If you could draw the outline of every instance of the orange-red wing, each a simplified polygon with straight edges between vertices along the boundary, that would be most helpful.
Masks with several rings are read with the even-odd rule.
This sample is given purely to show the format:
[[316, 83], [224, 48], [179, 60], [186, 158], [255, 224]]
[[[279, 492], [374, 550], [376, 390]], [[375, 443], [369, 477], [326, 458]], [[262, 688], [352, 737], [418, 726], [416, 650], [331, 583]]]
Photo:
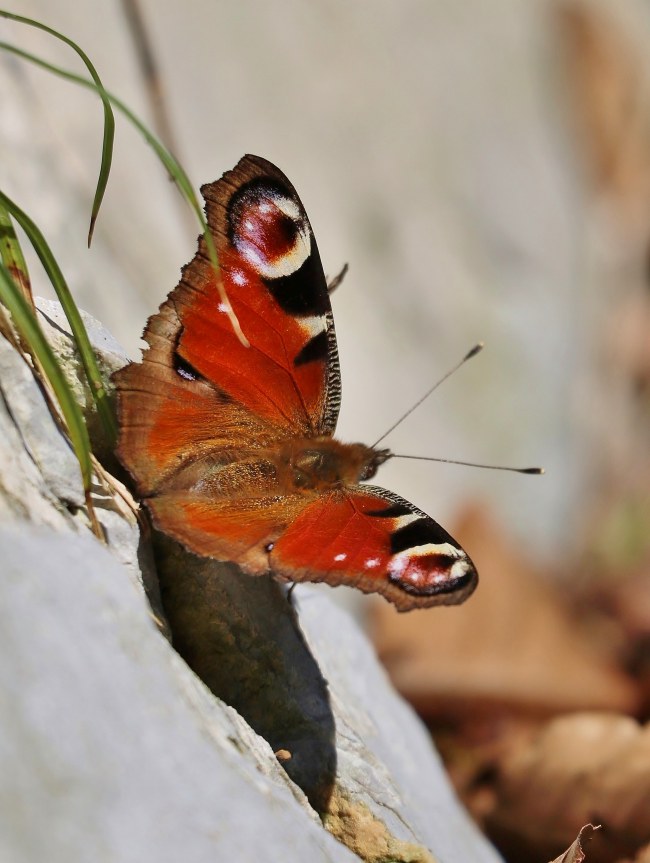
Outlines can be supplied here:
[[275, 166], [258, 157], [246, 156], [217, 182], [203, 186], [208, 224], [217, 248], [224, 287], [250, 346], [246, 348], [235, 335], [217, 290], [216, 278], [201, 239], [196, 257], [184, 268], [180, 283], [148, 323], [144, 336], [149, 345], [140, 364], [132, 364], [115, 375], [121, 431], [118, 456], [135, 478], [140, 494], [147, 495], [159, 489], [184, 464], [210, 453], [228, 460], [232, 451], [262, 446], [290, 437], [330, 434], [335, 427], [341, 395], [336, 342], [327, 287], [311, 226], [293, 186]]
[[199, 555], [236, 563], [251, 575], [269, 574], [269, 548], [294, 517], [304, 508], [305, 500], [299, 494], [285, 497], [265, 496], [248, 499], [209, 498], [186, 492], [171, 493], [147, 500], [147, 506], [157, 527]]
[[[251, 349], [242, 346], [215, 298], [213, 272], [206, 264], [202, 242], [195, 260], [184, 270], [182, 282], [190, 287], [192, 301], [185, 317], [179, 352], [189, 364], [271, 424], [285, 427], [295, 434], [331, 434], [336, 424], [340, 398], [338, 357], [329, 295], [317, 246], [307, 215], [293, 186], [279, 169], [261, 158], [247, 156], [218, 182], [203, 187], [208, 224], [215, 237], [226, 291]], [[212, 324], [218, 327], [219, 341], [210, 337]]]
[[345, 584], [369, 593], [381, 593], [401, 611], [462, 602], [476, 587], [477, 575], [472, 562], [456, 541], [429, 517], [398, 496], [377, 487], [354, 486], [320, 495], [280, 494], [272, 463], [253, 454], [232, 465], [197, 464], [186, 469], [179, 478], [182, 488], [171, 488], [145, 501], [157, 526], [198, 554], [237, 563], [251, 575], [270, 573], [292, 581], [326, 582], [331, 585]]
[[214, 464], [209, 456], [185, 467], [162, 492], [145, 500], [155, 525], [197, 554], [237, 563], [249, 573], [256, 575], [269, 573], [269, 553], [273, 544], [306, 505], [307, 500], [303, 494], [281, 494], [273, 463], [254, 451], [229, 464]]
[[[260, 445], [276, 441], [277, 430], [267, 425], [241, 405], [227, 398], [219, 389], [200, 379], [193, 380], [170, 374], [168, 370], [173, 348], [168, 339], [151, 336], [151, 346], [142, 364], [132, 363], [113, 376], [117, 386], [120, 424], [118, 456], [134, 478], [138, 494], [145, 498], [163, 488], [185, 465], [195, 463], [212, 454], [223, 460], [234, 458], [245, 442], [254, 440]], [[164, 313], [173, 311], [169, 308], [157, 316], [156, 327], [164, 322]]]
[[454, 604], [464, 601], [477, 585], [477, 574], [472, 562], [456, 541], [432, 519], [403, 499], [379, 487], [355, 486], [320, 496], [301, 511], [274, 544], [269, 556], [270, 564], [273, 571], [292, 581], [324, 581], [331, 585], [343, 584], [355, 587], [367, 593], [376, 592], [383, 595], [401, 611], [444, 604]]

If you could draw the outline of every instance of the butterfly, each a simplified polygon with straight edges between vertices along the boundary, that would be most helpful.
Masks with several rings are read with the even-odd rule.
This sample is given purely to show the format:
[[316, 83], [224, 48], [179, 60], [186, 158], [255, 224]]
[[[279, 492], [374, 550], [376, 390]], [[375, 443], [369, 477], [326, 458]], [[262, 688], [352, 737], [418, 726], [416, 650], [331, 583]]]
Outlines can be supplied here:
[[401, 611], [462, 602], [475, 588], [478, 575], [468, 555], [442, 527], [412, 504], [384, 488], [364, 484], [391, 455], [390, 450], [339, 441], [334, 436], [341, 396], [338, 352], [328, 287], [310, 223], [295, 189], [279, 169], [263, 158], [247, 155], [218, 181], [203, 186], [207, 220], [219, 256], [221, 281], [250, 346], [245, 346], [235, 333], [202, 237], [195, 258], [183, 268], [180, 282], [148, 322], [143, 337], [148, 344], [140, 363], [132, 363], [115, 374], [120, 430], [117, 455], [130, 474], [155, 526], [198, 555], [235, 563], [250, 575], [271, 574], [285, 581], [343, 584], [383, 595]]

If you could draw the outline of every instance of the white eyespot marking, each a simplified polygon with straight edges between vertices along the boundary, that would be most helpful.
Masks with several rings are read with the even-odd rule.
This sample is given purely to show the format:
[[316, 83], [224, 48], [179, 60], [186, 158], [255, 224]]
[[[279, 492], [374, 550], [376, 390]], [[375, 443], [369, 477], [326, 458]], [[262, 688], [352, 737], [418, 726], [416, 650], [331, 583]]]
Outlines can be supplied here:
[[224, 313], [228, 313], [228, 307], [226, 303], [222, 301], [218, 303], [217, 308], [219, 312]]
[[182, 378], [189, 381], [193, 381], [196, 380], [196, 376], [192, 374], [189, 370], [186, 369], [180, 366], [176, 370], [177, 374]]
[[275, 204], [281, 211], [295, 222], [302, 221], [302, 217], [301, 212], [295, 200], [279, 195], [275, 199]]
[[336, 555], [335, 554], [334, 559], [335, 561], [340, 562], [344, 561], [348, 558], [346, 553], [340, 553]]
[[236, 284], [240, 286], [245, 285], [247, 281], [244, 273], [240, 270], [230, 270], [230, 279]]
[[462, 560], [466, 557], [463, 551], [447, 543], [434, 544], [430, 543], [406, 549], [393, 555], [389, 565], [389, 572], [397, 576], [407, 568], [410, 562], [414, 561], [418, 558], [423, 558], [431, 555], [436, 557], [443, 556], [458, 560]]
[[327, 330], [327, 320], [325, 316], [316, 315], [300, 319], [300, 328], [308, 337], [310, 339]]
[[240, 197], [236, 196], [229, 213], [233, 244], [242, 256], [262, 278], [275, 279], [289, 276], [299, 269], [311, 253], [311, 234], [306, 218], [297, 201], [285, 195], [276, 188], [262, 184], [245, 191]]
[[399, 516], [395, 519], [395, 523], [393, 527], [394, 532], [399, 530], [403, 528], [409, 524], [422, 518], [422, 515], [416, 512], [417, 513], [410, 513]]
[[369, 569], [375, 568], [380, 565], [380, 560], [377, 558], [369, 558], [364, 561], [364, 568]]
[[462, 550], [448, 543], [433, 544], [430, 543], [407, 549], [394, 555], [389, 562], [388, 571], [390, 578], [412, 592], [435, 593], [436, 587], [451, 583], [473, 571], [473, 567], [466, 555]]

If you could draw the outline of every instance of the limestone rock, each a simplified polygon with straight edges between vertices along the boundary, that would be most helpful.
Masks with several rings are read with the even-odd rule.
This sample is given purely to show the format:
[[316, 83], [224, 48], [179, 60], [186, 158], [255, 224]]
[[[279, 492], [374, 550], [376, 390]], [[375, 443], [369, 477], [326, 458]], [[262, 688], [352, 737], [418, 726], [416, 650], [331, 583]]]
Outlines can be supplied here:
[[[300, 584], [289, 604], [283, 588], [269, 579], [248, 577], [233, 567], [197, 558], [163, 537], [140, 536], [136, 524], [102, 492], [96, 503], [107, 537], [107, 548], [90, 534], [83, 509], [78, 468], [69, 447], [51, 417], [28, 367], [3, 342], [0, 347], [0, 511], [3, 515], [0, 542], [0, 858], [22, 863], [84, 861], [90, 858], [117, 861], [305, 861], [387, 860], [491, 863], [499, 858], [460, 809], [423, 727], [392, 689], [357, 624], [320, 593]], [[155, 558], [176, 651], [162, 634], [142, 588], [141, 561]], [[48, 328], [69, 378], [79, 371], [56, 309], [47, 308]], [[98, 325], [91, 324], [94, 344], [108, 346], [101, 360], [108, 373], [123, 357]]]

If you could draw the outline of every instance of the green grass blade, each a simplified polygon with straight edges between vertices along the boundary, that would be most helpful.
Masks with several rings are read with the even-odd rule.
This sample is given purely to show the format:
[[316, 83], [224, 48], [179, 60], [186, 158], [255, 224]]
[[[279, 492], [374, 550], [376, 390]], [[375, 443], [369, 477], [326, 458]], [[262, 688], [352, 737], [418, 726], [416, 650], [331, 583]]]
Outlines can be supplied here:
[[39, 325], [37, 319], [19, 287], [14, 282], [9, 271], [4, 265], [0, 264], [0, 300], [10, 312], [15, 326], [21, 336], [30, 346], [41, 365], [53, 389], [65, 421], [73, 448], [79, 462], [84, 489], [88, 497], [91, 488], [92, 478], [91, 450], [88, 434], [83, 415], [59, 366], [56, 358]]
[[49, 63], [36, 56], [5, 42], [0, 42], [0, 49], [8, 51], [41, 67], [60, 77], [95, 91], [104, 96], [135, 126], [155, 152], [176, 184], [195, 214], [201, 227], [207, 250], [217, 278], [217, 288], [221, 299], [225, 306], [235, 333], [244, 345], [249, 345], [231, 305], [222, 283], [216, 248], [200, 205], [187, 175], [179, 163], [121, 100], [99, 85], [74, 73]]
[[34, 311], [34, 306], [29, 275], [27, 265], [10, 216], [7, 210], [0, 205], [0, 258], [11, 275], [14, 281], [21, 290], [28, 303]]
[[25, 232], [33, 246], [54, 288], [71, 327], [89, 383], [92, 396], [95, 401], [102, 424], [109, 441], [115, 441], [117, 434], [116, 422], [111, 408], [97, 362], [90, 343], [87, 332], [58, 263], [41, 232], [35, 224], [10, 198], [0, 191], [0, 205], [6, 209]]
[[90, 224], [88, 236], [88, 246], [90, 247], [95, 224], [104, 195], [109, 177], [112, 160], [115, 126], [114, 116], [110, 101], [106, 95], [100, 78], [94, 66], [84, 51], [73, 41], [61, 33], [33, 19], [2, 10], [0, 10], [1, 17], [31, 26], [44, 31], [65, 43], [74, 50], [81, 59], [98, 88], [97, 92], [102, 100], [104, 113], [104, 123], [102, 153], [99, 175], [92, 207]]

